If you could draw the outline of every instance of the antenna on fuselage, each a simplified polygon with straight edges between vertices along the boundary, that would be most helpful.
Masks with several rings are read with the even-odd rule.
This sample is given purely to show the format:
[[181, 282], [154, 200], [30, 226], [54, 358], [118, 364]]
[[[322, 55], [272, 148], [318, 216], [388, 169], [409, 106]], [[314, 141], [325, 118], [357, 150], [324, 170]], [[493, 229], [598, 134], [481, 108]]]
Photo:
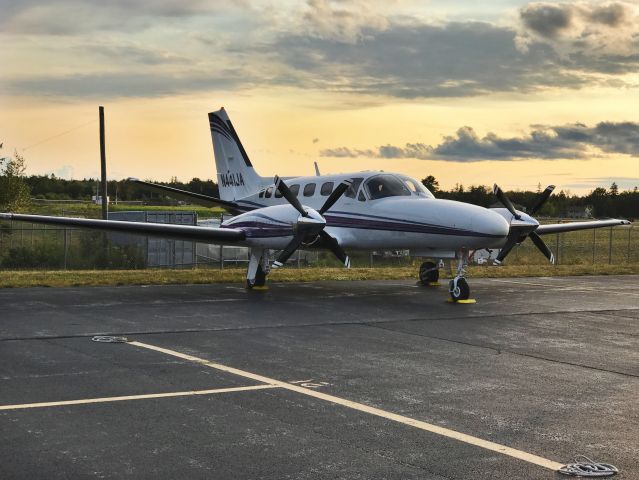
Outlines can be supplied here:
[[321, 176], [318, 165], [318, 164], [315, 160], [314, 164], [316, 176]]

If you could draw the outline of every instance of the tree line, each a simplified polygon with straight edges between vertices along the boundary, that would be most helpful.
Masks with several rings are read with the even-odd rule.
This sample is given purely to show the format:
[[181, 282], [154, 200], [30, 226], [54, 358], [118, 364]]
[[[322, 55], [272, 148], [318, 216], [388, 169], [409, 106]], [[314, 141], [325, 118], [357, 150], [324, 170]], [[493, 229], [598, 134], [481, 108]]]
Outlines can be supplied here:
[[[639, 191], [636, 186], [631, 190], [620, 191], [617, 185], [614, 181], [608, 189], [599, 187], [584, 195], [576, 195], [564, 190], [556, 191], [536, 215], [542, 217], [583, 217], [587, 216], [600, 217], [619, 217], [633, 220], [639, 217]], [[461, 183], [449, 190], [440, 189], [439, 184], [435, 177], [431, 175], [422, 179], [422, 183], [438, 198], [460, 201], [487, 207], [496, 207], [500, 206], [492, 191], [491, 187], [481, 185], [464, 187]], [[533, 207], [545, 187], [539, 184], [535, 191], [525, 190], [507, 191], [507, 196], [519, 209], [524, 211]]]
[[[70, 180], [59, 178], [54, 175], [25, 175], [26, 166], [24, 158], [16, 152], [13, 156], [0, 159], [0, 211], [18, 211], [25, 208], [32, 199], [65, 200], [82, 200], [89, 201], [98, 190], [98, 179]], [[537, 215], [552, 217], [581, 217], [587, 214], [597, 217], [618, 217], [632, 219], [639, 218], [639, 189], [621, 191], [615, 182], [608, 188], [596, 188], [587, 194], [579, 196], [563, 190], [553, 194]], [[487, 207], [499, 206], [490, 187], [481, 185], [466, 186], [459, 184], [449, 190], [442, 189], [434, 176], [430, 175], [421, 180], [423, 184], [438, 198], [461, 201]], [[151, 192], [148, 188], [126, 180], [112, 180], [107, 183], [111, 201], [138, 201], [160, 205], [174, 205], [177, 201], [166, 195]], [[187, 182], [181, 182], [174, 176], [169, 182], [149, 181], [196, 193], [219, 197], [218, 185], [211, 179], [203, 180], [196, 177]], [[534, 205], [543, 188], [540, 184], [536, 191], [510, 191], [506, 194], [517, 207], [523, 210]]]

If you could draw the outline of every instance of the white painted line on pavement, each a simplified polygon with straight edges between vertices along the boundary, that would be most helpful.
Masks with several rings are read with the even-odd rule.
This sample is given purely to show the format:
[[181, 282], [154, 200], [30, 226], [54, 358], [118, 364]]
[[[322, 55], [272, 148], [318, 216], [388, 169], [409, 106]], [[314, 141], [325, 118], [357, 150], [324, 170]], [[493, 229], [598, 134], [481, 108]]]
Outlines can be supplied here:
[[276, 386], [288, 390], [380, 417], [416, 428], [509, 456], [555, 471], [561, 468], [563, 464], [529, 453], [503, 445], [415, 419], [328, 394], [246, 371], [168, 349], [140, 342], [132, 341], [129, 345], [145, 348], [204, 365], [208, 367], [247, 378], [264, 383], [270, 386]]
[[0, 410], [12, 410], [38, 408], [60, 406], [101, 403], [148, 399], [188, 396], [205, 395], [267, 389], [272, 388], [278, 388], [278, 386], [268, 384], [266, 385], [259, 385], [239, 387], [234, 387], [204, 390], [189, 391], [149, 394], [111, 397], [95, 398], [61, 401], [35, 403], [11, 405], [0, 405]]

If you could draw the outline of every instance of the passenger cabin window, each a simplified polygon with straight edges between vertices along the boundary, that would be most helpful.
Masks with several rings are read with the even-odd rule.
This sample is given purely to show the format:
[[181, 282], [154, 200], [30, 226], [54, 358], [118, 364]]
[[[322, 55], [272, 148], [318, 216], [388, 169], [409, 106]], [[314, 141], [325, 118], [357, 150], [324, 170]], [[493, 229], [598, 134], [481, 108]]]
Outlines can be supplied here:
[[367, 190], [369, 197], [373, 200], [389, 197], [400, 196], [411, 196], [411, 192], [404, 182], [393, 175], [387, 174], [383, 174], [372, 177], [366, 181], [365, 186]]
[[299, 184], [296, 184], [289, 186], [289, 189], [294, 196], [298, 196], [299, 192], [300, 186]]
[[355, 199], [358, 190], [363, 180], [363, 178], [351, 178], [352, 182], [351, 184], [344, 194], [344, 196]]
[[306, 184], [303, 191], [303, 194], [306, 198], [307, 197], [313, 196], [315, 191], [316, 185], [315, 183], [308, 183], [310, 184]]
[[265, 193], [265, 198], [271, 198], [273, 191], [273, 187], [268, 187]]
[[321, 187], [320, 194], [323, 196], [329, 196], [332, 192], [334, 183], [332, 182], [325, 182]]
[[275, 188], [274, 191], [274, 198], [281, 198], [282, 196], [281, 191], [280, 193], [279, 189]]

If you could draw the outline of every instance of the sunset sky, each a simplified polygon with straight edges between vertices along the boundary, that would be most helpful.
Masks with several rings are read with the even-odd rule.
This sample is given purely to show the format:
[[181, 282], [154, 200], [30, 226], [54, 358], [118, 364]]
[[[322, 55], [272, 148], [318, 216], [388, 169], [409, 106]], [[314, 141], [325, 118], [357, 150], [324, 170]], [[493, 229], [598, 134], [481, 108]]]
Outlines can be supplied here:
[[108, 171], [111, 178], [216, 178], [207, 113], [224, 105], [259, 174], [288, 176], [312, 174], [315, 160], [324, 173], [379, 169], [406, 173], [420, 179], [432, 173], [443, 186], [499, 183], [505, 189], [535, 189], [540, 182], [579, 194], [615, 181], [624, 189], [639, 185], [639, 1], [609, 2], [596, 1], [550, 2], [445, 0], [418, 1], [310, 0], [306, 1], [102, 0], [0, 0], [0, 141], [5, 141], [0, 156], [10, 155], [16, 148], [27, 160], [29, 174], [53, 173], [68, 179], [99, 175], [98, 105], [106, 106]]

